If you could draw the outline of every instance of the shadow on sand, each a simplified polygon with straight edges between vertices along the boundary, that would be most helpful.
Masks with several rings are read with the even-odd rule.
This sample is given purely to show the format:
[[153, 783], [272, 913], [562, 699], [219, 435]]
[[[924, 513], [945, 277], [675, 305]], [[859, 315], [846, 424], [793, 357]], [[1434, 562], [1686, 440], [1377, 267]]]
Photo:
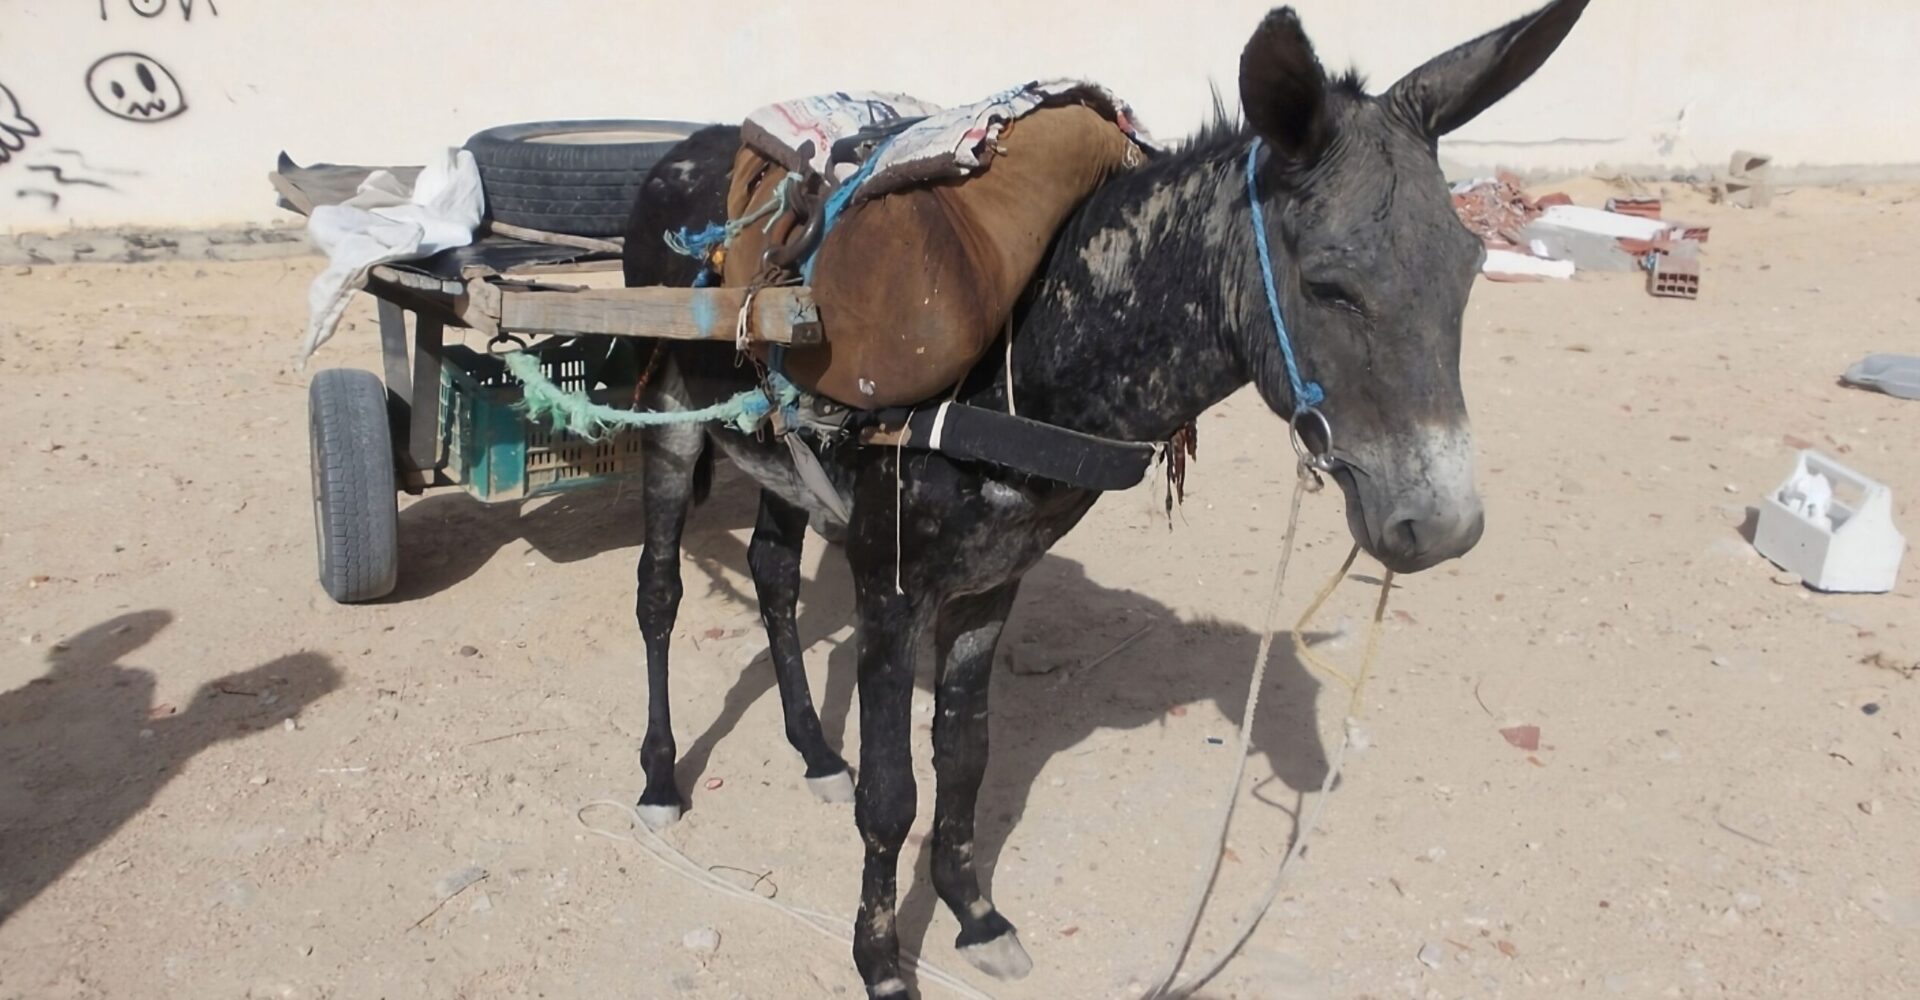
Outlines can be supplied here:
[[148, 805], [159, 791], [196, 755], [213, 745], [277, 726], [338, 686], [339, 674], [326, 658], [312, 653], [291, 654], [203, 685], [181, 706], [154, 705], [155, 674], [120, 661], [141, 648], [173, 620], [169, 611], [150, 610], [120, 615], [63, 640], [48, 656], [48, 673], [0, 696], [0, 925]]

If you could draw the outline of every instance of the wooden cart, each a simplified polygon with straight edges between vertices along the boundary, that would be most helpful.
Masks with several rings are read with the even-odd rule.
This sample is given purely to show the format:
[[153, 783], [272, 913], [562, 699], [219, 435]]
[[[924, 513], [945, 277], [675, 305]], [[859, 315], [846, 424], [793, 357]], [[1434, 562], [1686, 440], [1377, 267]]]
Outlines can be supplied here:
[[[535, 233], [497, 226], [474, 243], [427, 259], [375, 266], [364, 291], [377, 299], [383, 362], [381, 374], [343, 367], [319, 371], [310, 385], [310, 434], [319, 576], [328, 594], [341, 603], [374, 600], [391, 592], [398, 579], [397, 494], [459, 486], [486, 502], [511, 501], [599, 482], [639, 470], [639, 438], [634, 431], [591, 442], [527, 423], [513, 409], [518, 387], [490, 354], [446, 341], [447, 327], [472, 329], [494, 342], [536, 352], [551, 379], [606, 401], [626, 403], [633, 387], [607, 384], [600, 362], [577, 338], [588, 336], [734, 340], [745, 292], [737, 288], [617, 288], [621, 261], [617, 242]], [[756, 341], [802, 346], [821, 343], [822, 332], [808, 288], [763, 289], [752, 298], [748, 329]], [[284, 207], [302, 214], [349, 199], [371, 168], [324, 165], [300, 168], [284, 156], [271, 178]]]

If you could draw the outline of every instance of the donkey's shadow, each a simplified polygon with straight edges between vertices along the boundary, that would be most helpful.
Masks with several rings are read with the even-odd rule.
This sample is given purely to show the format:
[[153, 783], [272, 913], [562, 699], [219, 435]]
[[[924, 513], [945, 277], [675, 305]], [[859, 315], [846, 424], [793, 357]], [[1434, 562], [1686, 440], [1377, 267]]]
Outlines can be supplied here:
[[[1114, 733], [1123, 748], [1127, 732], [1170, 723], [1173, 707], [1211, 702], [1227, 720], [1210, 736], [1220, 737], [1222, 776], [1238, 739], [1234, 727], [1244, 713], [1248, 676], [1260, 637], [1240, 625], [1211, 621], [1182, 621], [1175, 611], [1138, 592], [1100, 586], [1074, 561], [1051, 553], [1027, 575], [1002, 641], [993, 681], [990, 765], [979, 796], [974, 858], [987, 887], [1005, 844], [1023, 816], [1042, 770], [1055, 756]], [[1300, 793], [1318, 790], [1330, 765], [1317, 728], [1316, 698], [1320, 684], [1294, 657], [1290, 643], [1277, 642], [1271, 655], [1251, 747], [1293, 795], [1269, 786], [1257, 793], [1263, 801], [1291, 810]], [[677, 783], [692, 800], [715, 747], [760, 698], [775, 697], [771, 663], [764, 653], [736, 678], [715, 721], [687, 745], [676, 770]], [[838, 632], [854, 619], [851, 571], [840, 551], [828, 551], [815, 578], [803, 583], [799, 627], [803, 649]], [[689, 525], [683, 548], [716, 590], [751, 607], [755, 599], [732, 582], [747, 574], [745, 545], [733, 534], [700, 518]], [[842, 748], [855, 698], [857, 643], [846, 640], [829, 654], [827, 683], [816, 699], [830, 745]], [[903, 948], [919, 951], [939, 908], [927, 876], [928, 851], [923, 844], [897, 917]], [[930, 643], [921, 644], [916, 682], [930, 692], [936, 667]], [[1208, 778], [1196, 803], [1212, 810], [1218, 778]], [[1150, 629], [1111, 657], [1100, 659], [1142, 629]], [[1126, 757], [1114, 755], [1112, 768], [1124, 769]], [[734, 502], [728, 492], [716, 491], [715, 501]], [[726, 525], [738, 521], [736, 510], [720, 519]], [[1120, 754], [1110, 743], [1101, 753]]]

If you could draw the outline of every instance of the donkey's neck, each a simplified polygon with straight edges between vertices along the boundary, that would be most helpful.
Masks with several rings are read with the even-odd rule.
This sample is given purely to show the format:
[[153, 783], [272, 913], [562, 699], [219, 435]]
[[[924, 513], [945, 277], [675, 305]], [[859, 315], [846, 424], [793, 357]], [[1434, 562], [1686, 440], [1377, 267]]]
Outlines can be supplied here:
[[[1268, 321], [1249, 307], [1261, 294], [1242, 164], [1248, 137], [1215, 137], [1110, 180], [1085, 203], [1063, 229], [1014, 324], [1012, 390], [1018, 414], [1084, 432], [1122, 440], [1160, 442], [1248, 381], [1247, 324]], [[997, 376], [969, 397], [977, 405], [1005, 408], [1005, 356], [988, 361]]]

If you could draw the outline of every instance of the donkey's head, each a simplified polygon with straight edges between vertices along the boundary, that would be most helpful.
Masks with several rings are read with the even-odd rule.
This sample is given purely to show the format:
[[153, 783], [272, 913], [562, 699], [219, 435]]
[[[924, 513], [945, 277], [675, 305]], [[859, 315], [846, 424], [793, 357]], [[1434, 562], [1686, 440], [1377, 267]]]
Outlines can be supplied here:
[[[1302, 378], [1324, 388], [1323, 422], [1310, 412], [1294, 420], [1308, 447], [1327, 456], [1346, 497], [1350, 529], [1362, 546], [1394, 571], [1414, 572], [1468, 552], [1483, 534], [1482, 506], [1474, 485], [1472, 444], [1459, 373], [1463, 311], [1485, 250], [1456, 217], [1437, 159], [1437, 141], [1502, 98], [1537, 70], [1568, 33], [1587, 0], [1559, 0], [1539, 11], [1446, 53], [1410, 73], [1381, 95], [1367, 95], [1356, 77], [1329, 80], [1291, 8], [1276, 9], [1258, 27], [1241, 57], [1240, 88], [1245, 115], [1260, 140], [1251, 161], [1277, 296]], [[1269, 405], [1284, 415], [1296, 415], [1300, 405], [1272, 324], [1263, 287], [1246, 288], [1253, 379]]]

